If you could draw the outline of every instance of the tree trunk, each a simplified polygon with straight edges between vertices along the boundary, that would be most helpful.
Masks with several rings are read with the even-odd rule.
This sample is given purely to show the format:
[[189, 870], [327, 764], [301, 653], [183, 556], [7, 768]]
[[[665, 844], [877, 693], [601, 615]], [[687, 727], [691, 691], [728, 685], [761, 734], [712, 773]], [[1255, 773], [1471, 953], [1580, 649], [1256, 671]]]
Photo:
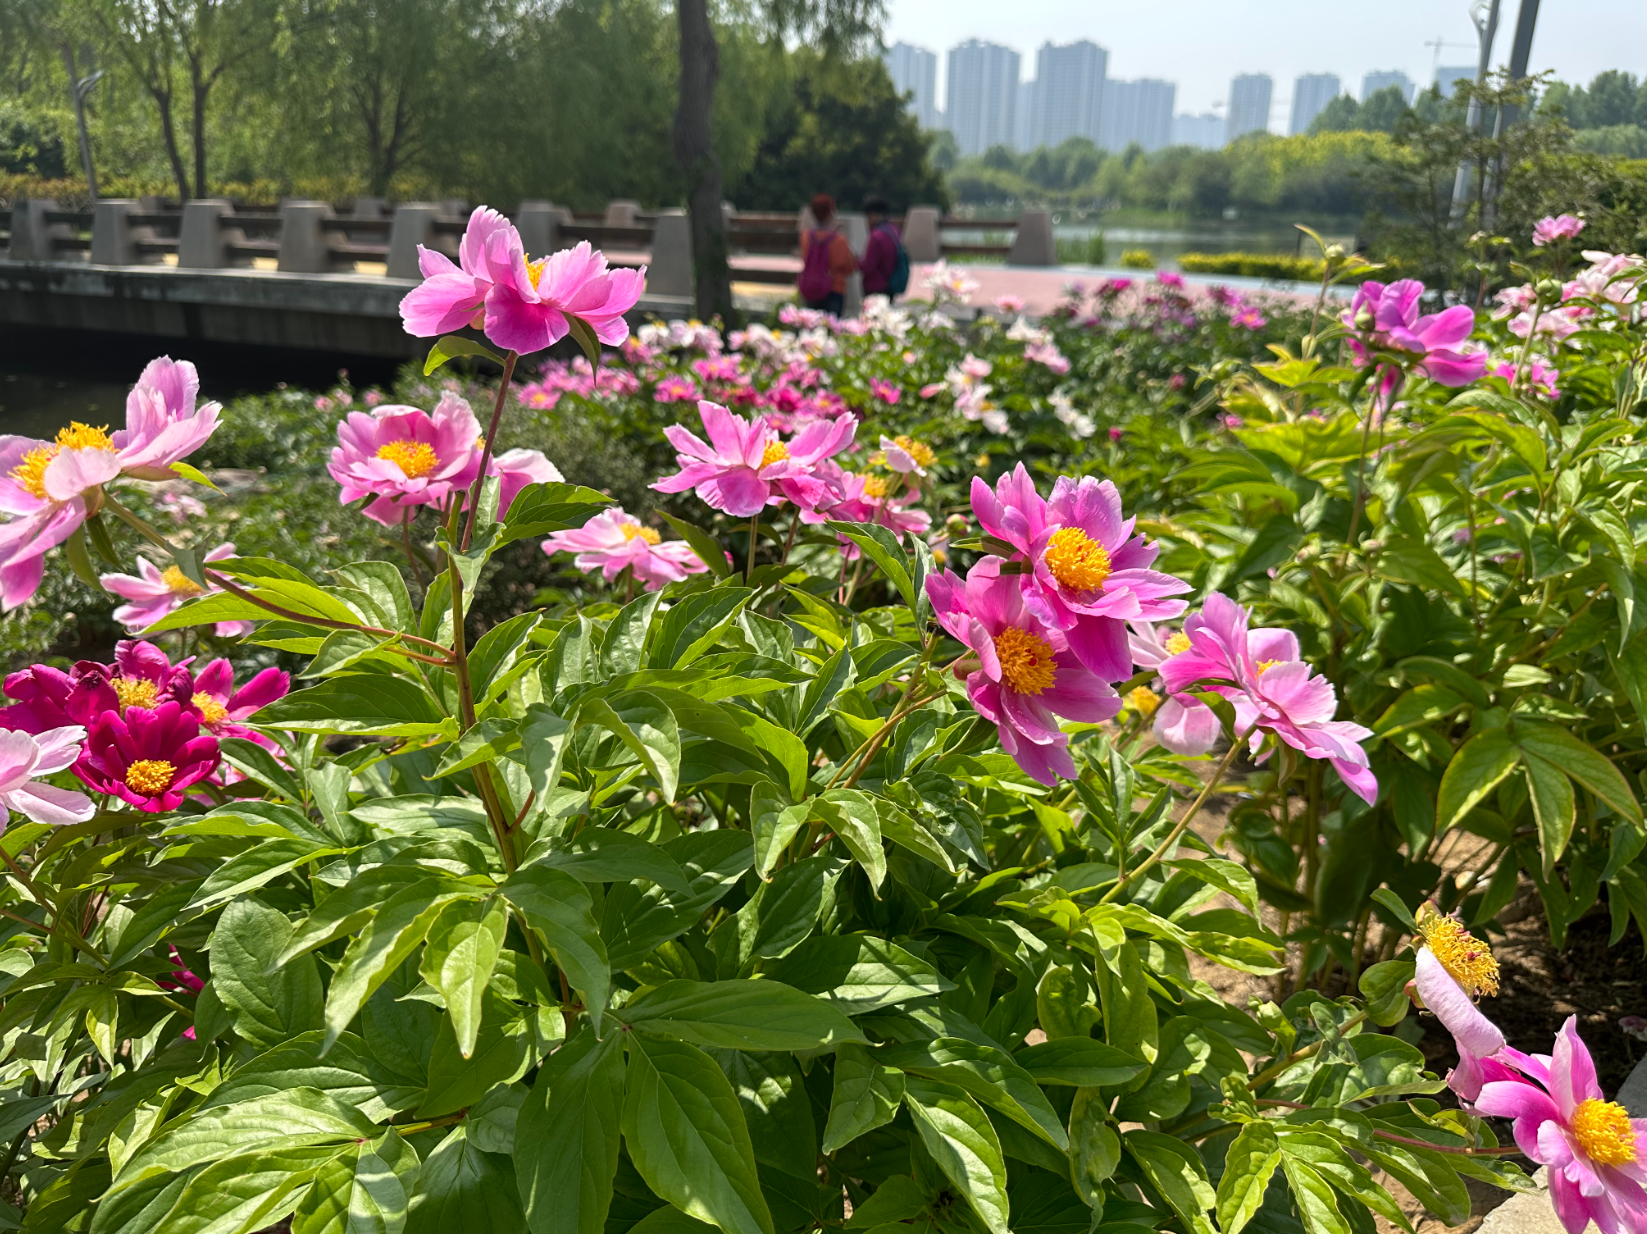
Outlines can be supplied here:
[[209, 79], [203, 79], [199, 60], [191, 55], [190, 65], [192, 93], [193, 145], [195, 192], [197, 197], [204, 198], [208, 196], [206, 170], [206, 122], [207, 100], [213, 82]]
[[169, 91], [152, 91], [160, 113], [163, 138], [168, 158], [181, 201], [187, 202], [191, 197], [186, 169], [179, 148], [172, 112], [172, 98]]
[[722, 211], [723, 189], [721, 165], [713, 143], [712, 110], [719, 71], [718, 50], [706, 0], [677, 0], [680, 50], [680, 92], [673, 132], [674, 155], [689, 185], [688, 203], [694, 267], [696, 313], [706, 321], [718, 315], [728, 327], [734, 323], [726, 228]]
[[99, 198], [88, 128], [85, 116], [85, 92], [80, 88], [73, 51], [69, 42], [65, 41], [59, 45], [68, 78], [68, 82], [74, 109], [83, 168], [87, 179], [90, 197], [94, 201]]

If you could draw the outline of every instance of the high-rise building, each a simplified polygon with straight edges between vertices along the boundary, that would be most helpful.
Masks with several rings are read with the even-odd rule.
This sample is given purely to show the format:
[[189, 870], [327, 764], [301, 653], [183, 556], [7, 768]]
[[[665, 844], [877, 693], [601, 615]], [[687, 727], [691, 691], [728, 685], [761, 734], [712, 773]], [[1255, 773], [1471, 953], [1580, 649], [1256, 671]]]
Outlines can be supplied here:
[[1147, 152], [1163, 148], [1172, 143], [1176, 84], [1151, 78], [1134, 81], [1106, 80], [1100, 119], [1098, 144], [1106, 150], [1119, 153], [1135, 143]]
[[1226, 141], [1232, 141], [1246, 133], [1268, 130], [1273, 82], [1269, 74], [1241, 74], [1231, 80], [1226, 129]]
[[1400, 88], [1405, 102], [1410, 105], [1413, 100], [1415, 92], [1415, 84], [1403, 71], [1397, 70], [1369, 72], [1363, 77], [1361, 99], [1363, 103], [1376, 92], [1393, 85]]
[[1341, 80], [1336, 74], [1325, 73], [1299, 75], [1295, 80], [1291, 106], [1289, 133], [1295, 135], [1307, 132], [1314, 119], [1341, 90]]
[[1441, 66], [1436, 69], [1435, 81], [1443, 97], [1451, 97], [1455, 90], [1457, 81], [1462, 79], [1474, 84], [1477, 77], [1478, 67], [1474, 65], [1459, 65], [1457, 66]]
[[1060, 46], [1048, 41], [1037, 52], [1037, 78], [1031, 134], [1034, 145], [1056, 146], [1074, 135], [1097, 140], [1107, 68], [1108, 51], [1086, 40]]
[[1034, 121], [1035, 101], [1038, 95], [1040, 82], [1033, 80], [1019, 83], [1016, 104], [1013, 145], [1016, 150], [1023, 151], [1031, 150], [1040, 144], [1034, 137]]
[[1180, 114], [1172, 119], [1172, 144], [1176, 146], [1189, 146], [1204, 149], [1220, 149], [1224, 143], [1225, 131], [1225, 118], [1209, 111], [1200, 115]]
[[909, 108], [924, 129], [938, 128], [936, 84], [937, 57], [932, 51], [899, 41], [886, 51], [884, 58], [895, 89], [901, 94], [910, 94]]
[[1012, 145], [1016, 136], [1016, 110], [1020, 73], [1020, 55], [1008, 47], [972, 39], [948, 51], [945, 111], [948, 127], [955, 136], [958, 152], [963, 156], [977, 155], [996, 144]]

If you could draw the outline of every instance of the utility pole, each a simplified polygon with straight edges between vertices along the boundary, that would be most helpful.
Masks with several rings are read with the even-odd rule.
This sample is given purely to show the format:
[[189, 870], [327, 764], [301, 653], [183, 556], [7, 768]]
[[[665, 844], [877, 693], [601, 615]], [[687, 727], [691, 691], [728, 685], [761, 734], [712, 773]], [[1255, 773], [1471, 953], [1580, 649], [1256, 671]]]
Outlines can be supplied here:
[[[1526, 79], [1532, 41], [1539, 8], [1539, 0], [1520, 0], [1516, 27], [1512, 45], [1507, 84], [1513, 85]], [[1496, 201], [1503, 179], [1502, 153], [1497, 153], [1490, 181], [1484, 188], [1484, 213], [1483, 226], [1491, 228], [1496, 214]], [[1493, 135], [1495, 140], [1502, 138], [1507, 128], [1517, 120], [1519, 108], [1514, 105], [1506, 104], [1499, 107]]]

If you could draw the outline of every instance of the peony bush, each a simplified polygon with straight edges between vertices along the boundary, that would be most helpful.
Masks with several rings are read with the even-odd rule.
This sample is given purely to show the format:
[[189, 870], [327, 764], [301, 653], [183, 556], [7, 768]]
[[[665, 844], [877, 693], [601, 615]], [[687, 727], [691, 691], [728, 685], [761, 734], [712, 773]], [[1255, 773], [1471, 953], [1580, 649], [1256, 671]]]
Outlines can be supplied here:
[[[455, 264], [431, 256], [403, 311], [410, 332], [432, 338], [426, 399], [345, 411], [328, 466], [341, 507], [383, 529], [384, 554], [313, 571], [157, 525], [146, 484], [213, 481], [189, 462], [221, 423], [187, 362], [155, 361], [136, 385], [121, 433], [74, 424], [53, 442], [0, 442], [0, 586], [16, 608], [61, 564], [128, 601], [113, 663], [37, 664], [7, 677], [0, 719], [0, 795], [10, 811], [0, 952], [0, 1170], [12, 1224], [27, 1231], [490, 1231], [762, 1234], [911, 1224], [949, 1231], [1372, 1229], [1375, 1214], [1411, 1231], [1388, 1178], [1448, 1224], [1469, 1215], [1468, 1179], [1527, 1190], [1522, 1159], [1545, 1165], [1567, 1229], [1642, 1230], [1641, 1128], [1605, 1097], [1572, 1024], [1546, 1058], [1511, 1046], [1475, 1003], [1498, 985], [1481, 927], [1525, 869], [1561, 927], [1606, 889], [1622, 936], [1640, 883], [1641, 807], [1619, 768], [1636, 756], [1633, 503], [1639, 382], [1642, 353], [1632, 263], [1603, 254], [1566, 284], [1535, 271], [1494, 320], [1457, 306], [1426, 315], [1419, 285], [1366, 283], [1341, 312], [1328, 293], [1359, 270], [1332, 253], [1313, 307], [1197, 295], [1170, 280], [1076, 289], [1048, 320], [957, 324], [965, 273], [938, 270], [930, 311], [875, 304], [852, 322], [786, 309], [777, 327], [624, 326], [642, 281], [583, 248], [529, 262], [508, 220], [477, 210]], [[497, 448], [506, 418], [586, 416], [655, 463], [647, 507], [571, 483], [541, 451]], [[474, 599], [514, 545], [577, 571], [577, 586], [495, 620]], [[1438, 1077], [1399, 1027], [1416, 1004], [1456, 1035], [1460, 1065]], [[432, 376], [454, 359], [499, 370], [485, 425], [470, 401], [486, 384]], [[512, 382], [522, 357], [571, 336], [585, 357]], [[1229, 973], [1268, 980], [1274, 997], [1225, 998]], [[1105, 380], [1134, 401], [1125, 421], [1090, 397]]]

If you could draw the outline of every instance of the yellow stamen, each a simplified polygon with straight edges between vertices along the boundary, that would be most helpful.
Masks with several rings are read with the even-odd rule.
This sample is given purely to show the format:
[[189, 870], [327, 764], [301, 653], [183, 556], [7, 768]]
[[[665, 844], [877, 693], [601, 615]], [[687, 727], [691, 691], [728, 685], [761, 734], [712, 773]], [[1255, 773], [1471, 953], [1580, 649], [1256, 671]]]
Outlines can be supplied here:
[[1188, 636], [1182, 632], [1177, 632], [1170, 636], [1165, 644], [1168, 654], [1177, 655], [1190, 650], [1192, 644]]
[[67, 428], [59, 430], [55, 440], [60, 448], [74, 449], [99, 449], [113, 452], [115, 448], [107, 432], [107, 426], [93, 427], [74, 420]]
[[526, 269], [528, 278], [534, 290], [538, 288], [539, 282], [548, 259], [544, 258], [534, 262], [526, 262]]
[[651, 545], [655, 545], [661, 542], [661, 536], [659, 532], [651, 528], [645, 527], [637, 523], [625, 523], [620, 526], [626, 541], [639, 538]]
[[865, 476], [863, 484], [863, 495], [867, 498], [878, 500], [887, 497], [888, 489], [886, 481], [879, 477], [873, 476]]
[[1499, 990], [1498, 965], [1487, 944], [1471, 935], [1455, 917], [1442, 913], [1427, 901], [1417, 913], [1417, 922], [1422, 940], [1446, 971], [1473, 998], [1483, 994], [1496, 996]]
[[1632, 1164], [1636, 1159], [1635, 1133], [1626, 1110], [1620, 1103], [1588, 1099], [1579, 1103], [1572, 1116], [1572, 1130], [1582, 1151], [1593, 1162], [1612, 1167]]
[[119, 707], [123, 711], [127, 708], [154, 709], [159, 703], [159, 691], [155, 682], [142, 678], [113, 677], [110, 683], [116, 694]]
[[1040, 637], [1024, 629], [1010, 627], [995, 637], [995, 650], [1006, 684], [1017, 693], [1037, 695], [1054, 684], [1055, 677], [1054, 653], [1049, 643]]
[[1111, 560], [1105, 547], [1078, 528], [1066, 527], [1054, 532], [1044, 552], [1043, 559], [1056, 580], [1065, 586], [1077, 591], [1088, 591], [1100, 588], [1111, 572]]
[[177, 770], [170, 761], [145, 759], [133, 762], [128, 768], [125, 778], [126, 785], [138, 793], [149, 795], [157, 795], [166, 791], [171, 785]]
[[1147, 717], [1153, 714], [1159, 706], [1160, 698], [1155, 692], [1146, 687], [1140, 686], [1131, 691], [1128, 697], [1131, 707], [1143, 716]]
[[47, 497], [44, 481], [44, 472], [59, 451], [59, 447], [50, 445], [36, 447], [27, 451], [17, 465], [9, 473], [17, 484], [37, 499], [46, 501]]
[[162, 574], [162, 580], [173, 594], [190, 597], [202, 594], [205, 589], [186, 576], [178, 566], [173, 565], [166, 568]]
[[203, 692], [196, 692], [191, 699], [192, 704], [200, 714], [202, 723], [208, 727], [213, 727], [228, 718], [228, 710], [225, 704]]
[[931, 465], [935, 460], [935, 454], [931, 447], [924, 443], [908, 436], [900, 435], [894, 439], [896, 445], [912, 458], [917, 466], [924, 467]]
[[440, 461], [432, 446], [426, 443], [409, 440], [400, 440], [385, 444], [377, 450], [376, 457], [395, 463], [409, 480], [424, 476], [434, 469]]
[[1284, 661], [1273, 659], [1258, 662], [1257, 667], [1258, 674], [1261, 676], [1272, 667]]
[[768, 443], [765, 447], [760, 465], [764, 467], [780, 461], [787, 460], [790, 456], [787, 446], [782, 442], [774, 440]]

